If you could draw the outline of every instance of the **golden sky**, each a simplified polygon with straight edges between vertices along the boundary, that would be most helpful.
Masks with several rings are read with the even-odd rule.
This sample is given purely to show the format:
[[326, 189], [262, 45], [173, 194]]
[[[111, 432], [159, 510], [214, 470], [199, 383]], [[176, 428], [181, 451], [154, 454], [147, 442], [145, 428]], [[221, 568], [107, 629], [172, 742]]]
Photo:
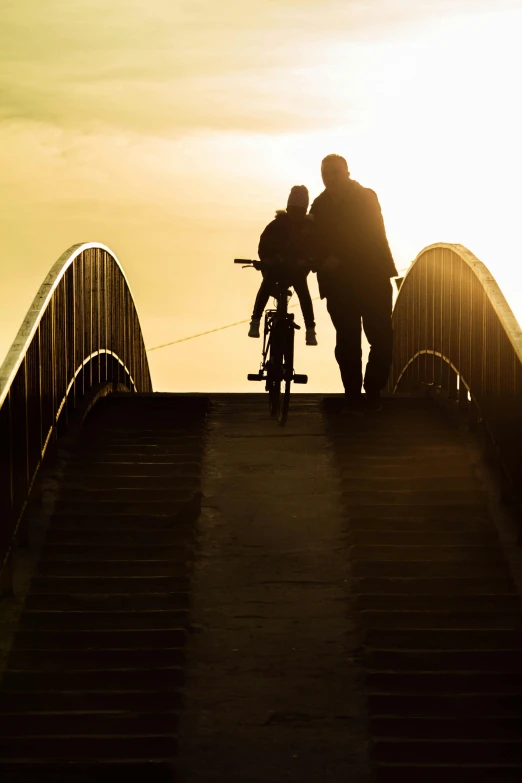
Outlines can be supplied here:
[[[520, 320], [522, 313], [522, 254], [519, 233], [522, 176], [520, 86], [522, 70], [522, 0], [251, 0], [147, 0], [0, 0], [0, 359], [4, 356], [43, 277], [65, 248], [81, 240], [106, 243], [120, 259], [132, 287], [147, 347], [250, 317], [259, 276], [233, 266], [232, 258], [255, 256], [260, 232], [286, 200], [291, 185], [306, 183], [313, 199], [322, 189], [319, 172], [321, 157], [334, 151], [347, 157], [353, 177], [378, 192], [396, 265], [404, 269], [423, 247], [435, 241], [462, 242], [491, 269]], [[258, 367], [259, 341], [249, 340], [243, 326], [150, 353], [153, 382], [157, 390], [253, 390], [244, 378]], [[316, 302], [319, 348], [305, 348], [301, 331], [295, 369], [310, 375], [309, 391], [341, 391], [333, 353], [333, 333], [323, 302]]]

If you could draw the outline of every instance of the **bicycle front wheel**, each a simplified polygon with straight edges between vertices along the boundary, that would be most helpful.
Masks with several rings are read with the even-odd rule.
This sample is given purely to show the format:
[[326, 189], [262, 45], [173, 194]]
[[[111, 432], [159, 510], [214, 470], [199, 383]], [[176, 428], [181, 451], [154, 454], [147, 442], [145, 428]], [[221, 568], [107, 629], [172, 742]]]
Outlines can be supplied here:
[[279, 394], [277, 415], [280, 426], [285, 426], [289, 409], [291, 383], [293, 375], [294, 349], [294, 332], [293, 323], [287, 324], [283, 348], [282, 375], [282, 382], [283, 388]]
[[269, 406], [271, 417], [279, 416], [279, 412], [281, 405], [281, 386], [283, 379], [284, 333], [279, 324], [273, 327], [270, 339], [270, 352], [267, 364], [267, 388], [269, 395]]

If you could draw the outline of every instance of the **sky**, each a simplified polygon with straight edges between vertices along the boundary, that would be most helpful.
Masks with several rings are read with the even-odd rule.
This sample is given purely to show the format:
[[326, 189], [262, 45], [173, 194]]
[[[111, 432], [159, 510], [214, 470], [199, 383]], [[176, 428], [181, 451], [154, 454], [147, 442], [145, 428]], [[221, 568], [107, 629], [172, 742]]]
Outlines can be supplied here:
[[[250, 0], [191, 0], [73, 0], [0, 0], [0, 362], [6, 353], [37, 290], [50, 267], [68, 246], [85, 240], [108, 244], [121, 262], [131, 286], [148, 348], [249, 318], [260, 277], [254, 270], [233, 267], [233, 257], [255, 257], [260, 233], [278, 208], [284, 208], [291, 185], [306, 184], [313, 199], [321, 191], [320, 160], [333, 151], [347, 158], [353, 178], [377, 191], [397, 268], [405, 269], [424, 246], [438, 241], [463, 243], [490, 268], [517, 316], [522, 321], [522, 252], [519, 238], [522, 118], [519, 98], [522, 67], [522, 0]], [[246, 338], [247, 324], [149, 352], [154, 389], [165, 391], [254, 391], [245, 376], [259, 367], [260, 342]], [[318, 348], [304, 347], [304, 329], [298, 335], [295, 369], [311, 379], [303, 391], [342, 391], [333, 353], [334, 334], [323, 302], [316, 301]], [[317, 296], [316, 280], [310, 277], [312, 296]]]

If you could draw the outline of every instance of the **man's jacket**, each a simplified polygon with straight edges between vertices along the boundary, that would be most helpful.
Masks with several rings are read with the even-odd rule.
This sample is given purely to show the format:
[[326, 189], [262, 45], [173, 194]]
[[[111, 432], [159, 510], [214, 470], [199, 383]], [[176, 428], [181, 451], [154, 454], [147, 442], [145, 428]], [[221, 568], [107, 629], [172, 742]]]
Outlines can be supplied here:
[[286, 264], [293, 266], [300, 260], [308, 261], [316, 256], [317, 234], [313, 217], [305, 216], [301, 221], [293, 221], [284, 210], [276, 211], [276, 217], [264, 230], [260, 238], [258, 253], [260, 259], [273, 258], [278, 255], [282, 256]]
[[[318, 270], [318, 280], [321, 297], [327, 296], [333, 289], [353, 281], [358, 281], [370, 284], [375, 281], [396, 276], [397, 272], [388, 242], [378, 198], [375, 192], [350, 179], [341, 195], [335, 201], [331, 194], [325, 190], [314, 200], [310, 210], [315, 220], [320, 248]], [[328, 257], [331, 254], [340, 260], [342, 266], [334, 272], [322, 269], [320, 261]]]

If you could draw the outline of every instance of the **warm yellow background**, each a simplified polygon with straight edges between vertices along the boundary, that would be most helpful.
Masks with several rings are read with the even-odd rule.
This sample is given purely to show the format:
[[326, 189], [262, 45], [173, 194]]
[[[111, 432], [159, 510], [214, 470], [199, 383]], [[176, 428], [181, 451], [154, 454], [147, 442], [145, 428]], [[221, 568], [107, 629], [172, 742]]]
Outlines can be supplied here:
[[[520, 226], [522, 165], [521, 145], [522, 3], [505, 0], [253, 0], [146, 0], [0, 0], [0, 359], [5, 354], [43, 277], [62, 251], [75, 242], [93, 240], [105, 242], [122, 261], [133, 291], [148, 347], [249, 317], [258, 280], [256, 273], [232, 266], [234, 256], [254, 256], [260, 231], [285, 202], [291, 185], [306, 183], [313, 198], [320, 191], [319, 160], [334, 151], [347, 157], [353, 177], [378, 192], [397, 266], [403, 269], [424, 246], [436, 241], [462, 242], [490, 267], [519, 317], [522, 312]], [[259, 342], [247, 339], [244, 325], [149, 354], [156, 390], [253, 390], [243, 378], [257, 369]], [[340, 391], [330, 325], [322, 303], [317, 303], [319, 347], [305, 349], [301, 332], [295, 370], [310, 373], [309, 391]]]

